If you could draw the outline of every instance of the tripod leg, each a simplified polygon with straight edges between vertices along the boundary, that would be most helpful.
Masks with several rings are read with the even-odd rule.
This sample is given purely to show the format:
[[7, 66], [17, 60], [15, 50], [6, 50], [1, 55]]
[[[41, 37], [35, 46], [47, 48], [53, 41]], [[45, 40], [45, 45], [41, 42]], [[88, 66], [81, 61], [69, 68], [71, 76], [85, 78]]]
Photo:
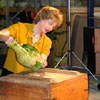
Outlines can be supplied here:
[[92, 73], [86, 66], [78, 57], [72, 50], [72, 53], [76, 58], [85, 68], [86, 70], [87, 68], [87, 70], [92, 76], [96, 81], [97, 79]]
[[55, 69], [59, 64], [64, 58], [68, 53], [67, 51], [63, 56], [54, 67]]

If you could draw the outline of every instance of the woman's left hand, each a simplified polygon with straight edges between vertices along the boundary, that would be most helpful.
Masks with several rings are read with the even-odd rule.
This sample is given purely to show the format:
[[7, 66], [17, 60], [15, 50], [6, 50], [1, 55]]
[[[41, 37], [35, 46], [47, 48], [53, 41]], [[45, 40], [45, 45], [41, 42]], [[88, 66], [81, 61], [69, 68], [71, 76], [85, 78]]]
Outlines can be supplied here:
[[45, 68], [48, 64], [47, 59], [42, 66], [42, 68]]
[[9, 36], [9, 37], [5, 42], [6, 45], [8, 45], [13, 41], [13, 37]]
[[41, 56], [44, 60], [45, 58], [45, 61], [43, 65], [42, 64], [42, 68], [45, 68], [48, 64], [47, 60], [47, 56], [45, 54], [41, 54]]

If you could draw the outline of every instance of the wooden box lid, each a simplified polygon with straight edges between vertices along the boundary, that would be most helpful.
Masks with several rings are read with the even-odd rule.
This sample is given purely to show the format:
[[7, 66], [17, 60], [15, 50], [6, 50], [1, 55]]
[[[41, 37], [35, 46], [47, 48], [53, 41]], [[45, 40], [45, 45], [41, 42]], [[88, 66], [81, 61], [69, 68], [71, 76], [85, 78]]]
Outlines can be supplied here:
[[35, 85], [33, 84], [37, 85], [40, 85], [41, 82], [41, 85], [45, 85], [49, 84], [63, 82], [61, 81], [68, 80], [73, 78], [77, 78], [76, 77], [84, 74], [77, 71], [65, 70], [63, 70], [50, 68], [46, 68], [44, 69], [40, 69], [39, 71], [35, 72], [31, 71], [25, 72], [18, 74], [11, 74], [7, 76], [3, 77], [0, 78], [0, 81], [8, 81], [16, 83], [22, 83], [33, 85], [31, 84]]

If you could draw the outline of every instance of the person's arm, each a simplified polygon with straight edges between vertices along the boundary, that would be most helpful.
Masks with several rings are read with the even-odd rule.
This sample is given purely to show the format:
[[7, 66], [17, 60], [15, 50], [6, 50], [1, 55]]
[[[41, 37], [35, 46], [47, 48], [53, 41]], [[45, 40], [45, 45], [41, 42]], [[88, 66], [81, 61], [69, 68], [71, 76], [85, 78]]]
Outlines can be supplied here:
[[9, 31], [6, 29], [4, 29], [0, 31], [0, 41], [1, 41], [5, 42], [7, 39], [8, 41], [8, 39], [10, 35]]
[[52, 46], [52, 42], [50, 38], [45, 35], [45, 37], [43, 41], [44, 41], [42, 47], [41, 53], [41, 57], [45, 59], [45, 61], [42, 67], [42, 68], [46, 68], [44, 67], [48, 66], [48, 64], [47, 59], [50, 53], [50, 50]]
[[7, 44], [8, 44], [14, 39], [10, 36], [10, 32], [6, 29], [4, 29], [0, 31], [0, 41], [5, 42]]

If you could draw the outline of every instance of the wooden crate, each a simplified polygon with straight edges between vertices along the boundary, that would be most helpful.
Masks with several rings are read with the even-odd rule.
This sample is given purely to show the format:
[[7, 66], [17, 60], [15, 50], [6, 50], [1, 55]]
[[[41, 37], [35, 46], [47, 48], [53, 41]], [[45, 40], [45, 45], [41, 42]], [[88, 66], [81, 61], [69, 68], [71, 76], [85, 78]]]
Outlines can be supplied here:
[[6, 76], [1, 77], [0, 80], [0, 100], [88, 100], [88, 78], [87, 74], [85, 74], [75, 71], [64, 70], [49, 68], [44, 68], [46, 69], [42, 69], [37, 72], [33, 72], [31, 71], [23, 73], [17, 74], [13, 74]]

